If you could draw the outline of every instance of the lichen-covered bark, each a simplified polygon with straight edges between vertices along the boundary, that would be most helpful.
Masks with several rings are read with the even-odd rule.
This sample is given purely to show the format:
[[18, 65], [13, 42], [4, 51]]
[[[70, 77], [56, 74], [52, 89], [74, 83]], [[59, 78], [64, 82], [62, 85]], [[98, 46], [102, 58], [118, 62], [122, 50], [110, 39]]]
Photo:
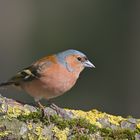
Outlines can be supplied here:
[[16, 140], [20, 139], [27, 140], [97, 140], [114, 140], [114, 139], [118, 140], [122, 140], [126, 139], [131, 140], [140, 140], [140, 120], [131, 117], [127, 118], [123, 118], [120, 116], [115, 116], [100, 112], [96, 110], [92, 110], [87, 112], [79, 110], [60, 109], [61, 113], [57, 115], [56, 111], [48, 107], [45, 110], [45, 115], [42, 115], [41, 110], [35, 107], [27, 105], [23, 105], [11, 99], [8, 99], [4, 97], [0, 96], [0, 140]]

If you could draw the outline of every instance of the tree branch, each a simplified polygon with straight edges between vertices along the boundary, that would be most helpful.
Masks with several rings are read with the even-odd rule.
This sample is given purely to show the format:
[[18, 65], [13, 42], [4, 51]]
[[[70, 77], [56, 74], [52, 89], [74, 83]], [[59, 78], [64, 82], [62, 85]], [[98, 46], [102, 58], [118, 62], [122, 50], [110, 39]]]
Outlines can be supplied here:
[[107, 139], [111, 140], [118, 139], [116, 140], [125, 139], [140, 139], [140, 120], [131, 117], [127, 118], [124, 118], [120, 116], [115, 116], [100, 112], [96, 110], [91, 110], [87, 112], [79, 110], [60, 109], [61, 113], [57, 116], [57, 112], [49, 107], [45, 108], [45, 116], [42, 116], [41, 110], [35, 107], [26, 104], [24, 105], [13, 100], [0, 96], [0, 139], [5, 140], [13, 140], [17, 139], [30, 140], [38, 140], [36, 139], [45, 140], [57, 139], [62, 140], [76, 140]]

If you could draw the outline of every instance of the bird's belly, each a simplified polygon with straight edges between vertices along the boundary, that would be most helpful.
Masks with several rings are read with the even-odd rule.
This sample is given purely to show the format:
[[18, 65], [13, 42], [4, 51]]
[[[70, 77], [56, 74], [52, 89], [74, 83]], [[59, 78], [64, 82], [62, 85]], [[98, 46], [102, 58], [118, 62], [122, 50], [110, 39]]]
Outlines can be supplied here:
[[66, 78], [64, 74], [63, 76], [61, 75], [57, 75], [57, 78], [54, 78], [53, 76], [46, 79], [45, 78], [41, 80], [43, 83], [43, 87], [54, 96], [55, 96], [55, 97], [60, 95], [64, 93], [70, 89], [72, 88], [76, 81], [76, 80], [77, 79], [73, 78], [67, 76]]
[[52, 76], [48, 76], [48, 78], [47, 79], [42, 77], [40, 79], [32, 81], [33, 82], [28, 82], [22, 86], [24, 90], [25, 90], [32, 96], [36, 98], [43, 98], [50, 99], [61, 95], [70, 89], [75, 84], [76, 80], [75, 78], [67, 77], [69, 76], [65, 77], [63, 74], [63, 76], [57, 75], [57, 78]]

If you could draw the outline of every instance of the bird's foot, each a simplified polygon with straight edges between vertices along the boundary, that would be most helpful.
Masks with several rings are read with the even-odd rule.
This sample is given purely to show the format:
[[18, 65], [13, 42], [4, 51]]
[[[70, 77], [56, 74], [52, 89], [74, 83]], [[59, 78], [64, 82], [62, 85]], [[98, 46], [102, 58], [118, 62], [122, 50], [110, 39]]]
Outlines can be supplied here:
[[41, 114], [42, 118], [43, 118], [47, 116], [49, 125], [51, 121], [50, 122], [50, 117], [56, 114], [60, 116], [65, 119], [69, 119], [73, 118], [73, 113], [70, 111], [68, 111], [59, 107], [53, 103], [50, 104], [50, 108], [44, 106], [39, 102], [38, 101], [38, 105], [41, 110], [42, 116]]
[[38, 105], [41, 111], [41, 118], [43, 118], [47, 116], [48, 120], [49, 125], [50, 123], [50, 114], [46, 111], [46, 107], [44, 106], [39, 102], [37, 102]]
[[67, 111], [59, 107], [53, 103], [50, 105], [50, 109], [51, 108], [56, 111], [57, 115], [59, 115], [63, 118], [65, 119], [69, 119], [73, 118], [73, 113], [71, 111]]

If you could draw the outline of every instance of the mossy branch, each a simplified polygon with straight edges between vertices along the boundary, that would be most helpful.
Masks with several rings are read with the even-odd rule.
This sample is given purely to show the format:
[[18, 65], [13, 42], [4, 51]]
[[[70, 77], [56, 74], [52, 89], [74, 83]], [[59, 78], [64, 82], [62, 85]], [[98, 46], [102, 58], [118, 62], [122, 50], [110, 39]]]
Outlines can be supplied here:
[[40, 109], [29, 105], [23, 105], [11, 99], [8, 99], [4, 97], [0, 96], [0, 139], [7, 140], [13, 140], [17, 139], [30, 140], [67, 140], [98, 140], [107, 139], [112, 140], [116, 139], [117, 140], [126, 139], [131, 140], [135, 139], [140, 140], [140, 119], [131, 118], [124, 118], [120, 116], [115, 116], [100, 112], [96, 110], [92, 110], [87, 112], [79, 110], [73, 110], [65, 109], [64, 116], [57, 115], [56, 111], [48, 107], [45, 109], [47, 116], [42, 116]]

